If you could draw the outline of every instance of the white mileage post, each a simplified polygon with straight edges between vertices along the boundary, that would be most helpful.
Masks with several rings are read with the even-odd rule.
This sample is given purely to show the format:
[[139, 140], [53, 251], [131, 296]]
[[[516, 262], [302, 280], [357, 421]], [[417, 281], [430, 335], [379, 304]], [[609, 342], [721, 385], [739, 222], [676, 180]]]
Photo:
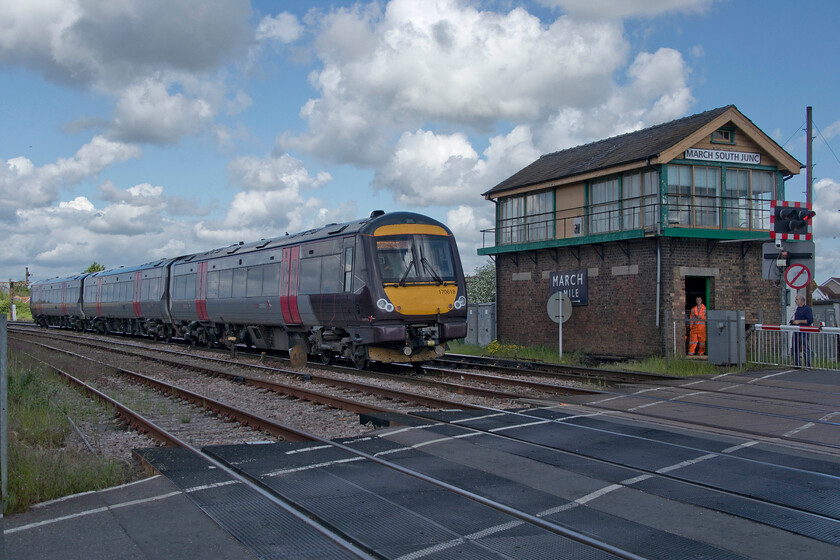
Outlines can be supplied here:
[[547, 304], [547, 312], [552, 321], [558, 323], [558, 352], [559, 360], [562, 360], [562, 324], [570, 318], [572, 313], [572, 303], [568, 296], [562, 292], [556, 292], [549, 297]]

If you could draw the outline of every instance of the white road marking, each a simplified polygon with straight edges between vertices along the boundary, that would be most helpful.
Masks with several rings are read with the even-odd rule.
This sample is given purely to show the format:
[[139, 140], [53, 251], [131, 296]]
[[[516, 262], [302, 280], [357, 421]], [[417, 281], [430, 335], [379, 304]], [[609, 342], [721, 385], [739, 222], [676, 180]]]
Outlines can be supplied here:
[[177, 491], [154, 497], [137, 500], [96, 508], [73, 514], [33, 523], [10, 529], [4, 530], [4, 534], [9, 534], [31, 529], [63, 521], [100, 513], [131, 506], [165, 499], [182, 494], [180, 491]]

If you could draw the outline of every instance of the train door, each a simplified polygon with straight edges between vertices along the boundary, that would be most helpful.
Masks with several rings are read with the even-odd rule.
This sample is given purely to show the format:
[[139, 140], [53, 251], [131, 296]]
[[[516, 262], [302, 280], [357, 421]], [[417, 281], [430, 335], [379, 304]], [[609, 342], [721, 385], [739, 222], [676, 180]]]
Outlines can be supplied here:
[[132, 300], [133, 306], [133, 310], [136, 318], [142, 318], [142, 313], [140, 301], [141, 297], [142, 274], [140, 271], [136, 271], [134, 276], [133, 293]]
[[690, 327], [689, 319], [691, 311], [696, 306], [696, 298], [700, 297], [707, 310], [707, 314], [710, 307], [709, 296], [709, 277], [685, 277], [685, 284], [685, 349], [687, 354], [689, 349]]
[[301, 323], [297, 300], [299, 256], [300, 250], [299, 246], [288, 248], [284, 248], [283, 253], [281, 271], [280, 302], [284, 323], [288, 325]]
[[197, 268], [195, 292], [195, 298], [196, 312], [199, 320], [208, 322], [209, 318], [206, 305], [207, 289], [207, 278], [208, 262], [197, 262]]
[[67, 306], [67, 283], [62, 281], [61, 288], [61, 315], [63, 316], [67, 314], [66, 308]]

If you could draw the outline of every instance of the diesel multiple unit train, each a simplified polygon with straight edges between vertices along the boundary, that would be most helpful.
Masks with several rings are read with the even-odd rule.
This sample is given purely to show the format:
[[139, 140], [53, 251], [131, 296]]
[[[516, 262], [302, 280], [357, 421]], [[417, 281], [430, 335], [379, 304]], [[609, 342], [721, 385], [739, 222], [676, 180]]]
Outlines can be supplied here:
[[375, 210], [368, 218], [247, 244], [241, 243], [205, 252], [154, 261], [146, 264], [35, 282], [30, 292], [34, 320], [43, 327], [54, 326], [107, 333], [139, 334], [167, 340], [178, 337], [203, 346], [244, 343], [262, 349], [289, 350], [299, 346], [308, 354], [321, 356], [325, 363], [340, 355], [365, 368], [370, 361], [391, 362], [422, 362], [443, 354], [447, 341], [467, 336], [467, 304], [464, 277], [454, 237], [446, 226], [428, 217], [408, 212], [385, 213]]

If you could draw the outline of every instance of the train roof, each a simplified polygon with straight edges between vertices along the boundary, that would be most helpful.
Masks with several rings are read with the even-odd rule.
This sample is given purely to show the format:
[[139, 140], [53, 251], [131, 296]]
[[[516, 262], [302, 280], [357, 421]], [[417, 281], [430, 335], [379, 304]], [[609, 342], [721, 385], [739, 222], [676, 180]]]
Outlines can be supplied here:
[[73, 276], [65, 277], [57, 277], [41, 280], [36, 281], [31, 283], [30, 286], [41, 286], [54, 284], [59, 283], [77, 281], [81, 280], [91, 273], [81, 273]]
[[348, 222], [340, 223], [333, 223], [317, 228], [273, 238], [247, 243], [242, 242], [228, 246], [207, 251], [179, 257], [175, 262], [184, 262], [199, 261], [229, 255], [240, 255], [252, 252], [345, 236], [359, 233], [366, 234], [372, 234], [375, 229], [384, 225], [417, 223], [437, 225], [441, 227], [451, 235], [450, 230], [443, 224], [429, 217], [420, 214], [408, 212], [398, 212], [386, 213], [379, 211], [373, 211], [369, 217]]
[[164, 258], [139, 265], [129, 266], [123, 266], [103, 271], [96, 272], [90, 275], [92, 277], [101, 277], [132, 273], [145, 270], [163, 267], [173, 259], [171, 258]]

